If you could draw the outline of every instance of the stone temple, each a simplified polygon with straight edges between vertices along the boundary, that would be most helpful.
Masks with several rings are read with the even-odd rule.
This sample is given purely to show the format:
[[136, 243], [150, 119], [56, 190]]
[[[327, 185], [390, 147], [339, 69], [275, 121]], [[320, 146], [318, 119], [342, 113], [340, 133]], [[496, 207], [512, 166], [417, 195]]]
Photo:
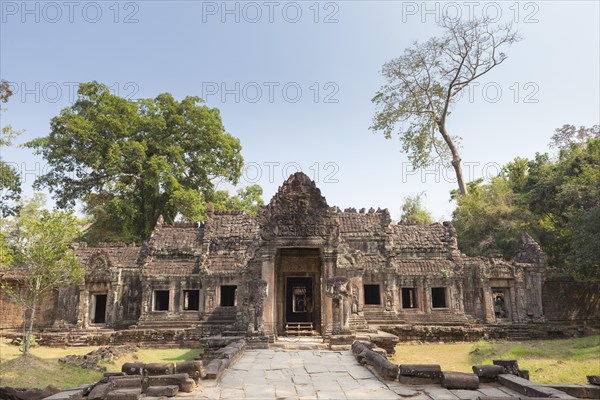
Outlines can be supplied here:
[[[272, 339], [284, 335], [349, 335], [381, 329], [405, 338], [416, 338], [409, 333], [427, 326], [461, 327], [459, 339], [496, 332], [516, 336], [511, 327], [547, 327], [549, 321], [575, 323], [598, 319], [599, 300], [597, 295], [586, 298], [573, 282], [563, 279], [548, 280], [544, 253], [529, 235], [524, 233], [520, 249], [511, 261], [500, 258], [469, 257], [459, 252], [455, 230], [450, 222], [437, 223], [426, 226], [404, 223], [393, 224], [388, 210], [341, 209], [329, 205], [313, 181], [303, 173], [296, 173], [287, 179], [270, 202], [255, 215], [209, 210], [205, 222], [166, 224], [159, 218], [150, 239], [140, 247], [121, 244], [77, 245], [76, 251], [86, 269], [85, 284], [68, 288], [58, 288], [42, 307], [36, 325], [41, 332], [94, 331], [113, 337], [120, 332], [143, 332], [179, 329], [187, 338], [220, 335], [236, 335]], [[9, 299], [1, 301], [4, 328], [16, 327], [22, 322]], [[12, 271], [1, 279], [18, 281], [18, 271]]]

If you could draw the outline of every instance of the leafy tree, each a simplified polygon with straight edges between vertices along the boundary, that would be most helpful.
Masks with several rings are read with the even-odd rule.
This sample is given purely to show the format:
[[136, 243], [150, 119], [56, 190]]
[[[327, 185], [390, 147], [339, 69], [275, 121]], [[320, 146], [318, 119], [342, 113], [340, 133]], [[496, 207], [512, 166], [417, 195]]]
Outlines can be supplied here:
[[520, 40], [510, 25], [493, 26], [488, 19], [477, 19], [465, 22], [446, 18], [439, 23], [444, 30], [443, 36], [432, 38], [421, 44], [415, 42], [412, 47], [406, 49], [403, 55], [384, 64], [382, 74], [387, 82], [376, 94], [372, 100], [378, 107], [371, 129], [375, 131], [382, 131], [385, 137], [390, 139], [396, 132], [399, 136], [404, 150], [415, 168], [421, 168], [432, 164], [438, 159], [454, 168], [460, 192], [465, 195], [467, 190], [462, 171], [458, 137], [451, 134], [448, 128], [447, 119], [453, 106], [460, 98], [460, 93], [472, 83], [505, 61], [507, 56], [500, 50]]
[[[454, 197], [458, 204], [453, 216], [454, 224], [459, 234], [459, 245], [464, 252], [473, 255], [487, 255], [500, 252], [507, 257], [512, 257], [519, 243], [518, 239], [524, 230], [533, 235], [548, 255], [549, 265], [569, 273], [577, 278], [590, 279], [600, 279], [600, 138], [588, 134], [584, 143], [577, 134], [574, 140], [565, 138], [572, 137], [563, 130], [560, 141], [553, 140], [553, 144], [560, 142], [561, 150], [555, 159], [546, 154], [538, 154], [531, 160], [517, 158], [504, 167], [500, 175], [487, 184], [478, 181], [469, 183], [469, 196], [463, 196], [455, 192]], [[583, 128], [572, 132], [594, 132], [593, 128]]]
[[514, 193], [508, 180], [501, 176], [491, 179], [490, 184], [483, 184], [481, 179], [469, 183], [469, 196], [460, 195], [456, 196], [457, 206], [453, 214], [453, 223], [458, 233], [458, 243], [461, 250], [470, 255], [484, 255], [501, 254], [507, 258], [511, 258], [520, 244], [520, 239], [522, 232], [530, 230], [528, 209], [520, 203], [518, 196]]
[[529, 164], [529, 173], [525, 191], [530, 209], [546, 222], [545, 235], [543, 239], [544, 248], [548, 253], [550, 262], [557, 267], [567, 270], [578, 278], [600, 278], [600, 227], [597, 223], [600, 210], [600, 138], [591, 137], [584, 143], [573, 142], [569, 148], [561, 149], [557, 160], [553, 161], [546, 155], [539, 155]]
[[[0, 217], [13, 215], [17, 210], [17, 203], [20, 198], [21, 192], [21, 183], [19, 175], [17, 171], [0, 157]], [[1, 127], [0, 142], [0, 148], [4, 148], [11, 145], [13, 141], [22, 131], [15, 130], [9, 125]], [[6, 103], [12, 94], [10, 87], [7, 81], [3, 80], [0, 83], [0, 101]], [[0, 109], [0, 112], [4, 112], [4, 109]]]
[[12, 264], [1, 263], [2, 268], [15, 267], [23, 270], [24, 274], [16, 287], [2, 282], [2, 289], [25, 310], [25, 319], [24, 356], [29, 354], [32, 332], [37, 310], [47, 294], [57, 287], [81, 282], [83, 278], [83, 270], [71, 248], [71, 244], [79, 236], [80, 232], [76, 219], [71, 212], [57, 210], [49, 211], [41, 208], [43, 204], [43, 199], [39, 196], [24, 204], [19, 213], [10, 223], [3, 235], [3, 245], [9, 247], [13, 251]]
[[401, 220], [406, 221], [412, 221], [422, 225], [428, 225], [433, 223], [433, 219], [431, 215], [425, 208], [423, 204], [423, 199], [425, 195], [424, 191], [411, 196], [406, 197], [402, 206]]
[[128, 241], [140, 241], [148, 237], [159, 215], [163, 215], [167, 223], [179, 218], [186, 220], [198, 220], [203, 218], [207, 199], [214, 194], [214, 180], [220, 178], [236, 184], [240, 176], [243, 162], [239, 140], [226, 133], [218, 110], [202, 105], [199, 97], [186, 97], [179, 102], [166, 92], [153, 99], [129, 100], [111, 94], [108, 87], [96, 82], [80, 84], [77, 101], [51, 120], [51, 133], [46, 137], [36, 139], [26, 144], [44, 157], [51, 170], [36, 180], [35, 187], [48, 187], [56, 199], [58, 207], [73, 207], [78, 199], [84, 202], [85, 210], [96, 219], [88, 231], [88, 237], [117, 239]]
[[264, 205], [264, 202], [262, 198], [263, 191], [261, 187], [255, 184], [242, 188], [237, 191], [237, 196], [232, 196], [226, 191], [216, 191], [211, 200], [214, 206], [215, 210], [222, 211], [240, 211], [251, 214], [256, 214], [260, 206]]

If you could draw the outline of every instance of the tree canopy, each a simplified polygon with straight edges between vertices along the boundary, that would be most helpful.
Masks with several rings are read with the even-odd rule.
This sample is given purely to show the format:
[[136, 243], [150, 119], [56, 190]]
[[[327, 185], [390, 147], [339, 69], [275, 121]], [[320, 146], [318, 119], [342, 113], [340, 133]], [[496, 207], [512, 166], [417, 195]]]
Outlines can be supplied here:
[[83, 201], [86, 212], [93, 216], [94, 221], [88, 232], [89, 236], [108, 240], [139, 241], [148, 237], [159, 215], [163, 215], [166, 222], [172, 222], [178, 218], [191, 221], [204, 219], [207, 201], [214, 195], [214, 181], [220, 178], [237, 185], [243, 163], [240, 141], [225, 131], [218, 109], [204, 106], [200, 98], [189, 96], [178, 102], [170, 93], [163, 93], [152, 99], [129, 100], [112, 94], [108, 87], [97, 82], [80, 84], [76, 101], [51, 120], [51, 131], [48, 136], [36, 139], [26, 144], [44, 157], [50, 167], [48, 172], [36, 179], [35, 188], [46, 187], [53, 193], [59, 207], [73, 207], [78, 200]]
[[450, 133], [447, 124], [447, 119], [453, 106], [460, 98], [460, 93], [472, 83], [505, 61], [507, 57], [501, 50], [519, 40], [517, 33], [513, 31], [510, 24], [496, 25], [491, 24], [489, 19], [477, 19], [463, 21], [444, 17], [440, 23], [445, 32], [441, 37], [434, 37], [423, 43], [416, 42], [399, 57], [384, 64], [382, 74], [386, 82], [372, 100], [378, 107], [371, 129], [375, 131], [381, 131], [388, 140], [397, 133], [401, 141], [403, 150], [415, 168], [425, 167], [437, 161], [452, 165], [456, 175], [459, 189], [463, 195], [467, 193], [467, 187], [463, 177], [459, 149], [459, 136]]
[[459, 247], [470, 255], [501, 253], [508, 257], [513, 257], [521, 233], [526, 231], [533, 235], [548, 255], [550, 266], [566, 271], [578, 278], [600, 279], [600, 140], [598, 133], [600, 126], [576, 129], [569, 125], [557, 129], [550, 145], [560, 143], [558, 155], [553, 158], [548, 153], [538, 154], [531, 160], [518, 158], [504, 166], [501, 174], [486, 185], [480, 181], [472, 182], [470, 196], [455, 195], [457, 206], [453, 216], [454, 225], [459, 233]]

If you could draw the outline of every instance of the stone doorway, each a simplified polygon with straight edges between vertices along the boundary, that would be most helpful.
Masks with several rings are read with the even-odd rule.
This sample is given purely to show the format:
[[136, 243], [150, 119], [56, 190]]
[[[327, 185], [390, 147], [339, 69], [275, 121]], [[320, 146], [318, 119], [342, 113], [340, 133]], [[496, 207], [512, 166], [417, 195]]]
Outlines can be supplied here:
[[[275, 283], [276, 321], [278, 335], [284, 335], [287, 329], [293, 325], [302, 334], [320, 333], [322, 324], [322, 257], [318, 248], [279, 248], [276, 255], [276, 279]], [[306, 328], [312, 324], [312, 330]]]

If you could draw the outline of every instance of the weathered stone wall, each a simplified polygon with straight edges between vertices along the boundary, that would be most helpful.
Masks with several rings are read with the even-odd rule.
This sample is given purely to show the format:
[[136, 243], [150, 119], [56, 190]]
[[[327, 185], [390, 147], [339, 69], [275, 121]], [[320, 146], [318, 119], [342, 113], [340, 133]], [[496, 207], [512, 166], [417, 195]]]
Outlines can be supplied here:
[[587, 323], [600, 325], [600, 282], [578, 282], [565, 277], [550, 277], [545, 280], [542, 293], [544, 313], [546, 320], [554, 322]]
[[[13, 300], [9, 298], [5, 292], [0, 291], [0, 327], [3, 329], [17, 329], [22, 327], [23, 319], [23, 310], [17, 306]], [[34, 325], [35, 328], [43, 328], [52, 326], [57, 317], [58, 293], [54, 291], [47, 295], [39, 305], [36, 311], [36, 319]]]

